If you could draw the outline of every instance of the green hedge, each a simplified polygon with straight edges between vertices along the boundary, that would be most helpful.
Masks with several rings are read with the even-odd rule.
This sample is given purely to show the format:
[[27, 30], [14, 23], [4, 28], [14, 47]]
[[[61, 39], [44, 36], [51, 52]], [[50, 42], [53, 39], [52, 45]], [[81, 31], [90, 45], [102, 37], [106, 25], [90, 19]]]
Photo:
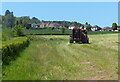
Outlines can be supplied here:
[[[71, 35], [72, 34], [72, 30], [65, 30], [64, 34], [63, 32], [62, 34], [62, 30], [55, 30], [41, 29], [34, 29], [36, 30], [30, 29], [26, 29], [24, 30], [25, 34], [26, 35]], [[88, 35], [99, 34], [107, 34], [114, 33], [118, 33], [120, 32], [110, 31], [87, 31]]]
[[18, 55], [19, 52], [29, 45], [29, 39], [26, 37], [17, 37], [15, 38], [14, 38], [8, 41], [3, 41], [2, 44], [2, 58], [3, 64], [9, 64], [10, 61], [15, 59]]
[[28, 33], [30, 34], [25, 34], [28, 35], [72, 35], [68, 33]]

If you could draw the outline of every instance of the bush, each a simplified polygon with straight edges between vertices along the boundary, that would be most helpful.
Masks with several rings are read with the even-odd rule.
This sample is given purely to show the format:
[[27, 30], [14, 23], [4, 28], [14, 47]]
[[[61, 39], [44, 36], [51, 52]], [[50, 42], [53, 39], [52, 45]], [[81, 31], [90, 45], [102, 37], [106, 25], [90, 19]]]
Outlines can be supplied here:
[[16, 37], [18, 38], [14, 38], [8, 41], [3, 41], [2, 44], [2, 58], [3, 64], [9, 64], [10, 61], [14, 59], [16, 58], [14, 57], [18, 56], [18, 53], [26, 47], [27, 47], [29, 43], [29, 39], [26, 37]]
[[65, 29], [68, 29], [65, 27], [60, 27], [58, 28], [62, 30], [62, 33], [65, 33]]
[[52, 30], [52, 28], [50, 27], [48, 27], [45, 29]]
[[56, 29], [54, 28], [56, 27], [52, 27], [52, 30]]
[[23, 36], [24, 35], [24, 31], [25, 27], [23, 27], [20, 25], [16, 25], [13, 29], [14, 36]]
[[4, 41], [9, 40], [14, 37], [13, 30], [12, 29], [8, 27], [9, 28], [4, 27], [6, 28], [2, 28], [2, 40]]

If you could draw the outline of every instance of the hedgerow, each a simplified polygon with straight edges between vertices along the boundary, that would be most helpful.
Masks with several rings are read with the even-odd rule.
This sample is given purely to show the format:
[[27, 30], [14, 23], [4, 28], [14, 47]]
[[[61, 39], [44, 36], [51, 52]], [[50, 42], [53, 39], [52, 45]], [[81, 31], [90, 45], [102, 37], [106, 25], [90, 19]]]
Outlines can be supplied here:
[[8, 41], [3, 41], [2, 44], [2, 60], [3, 64], [9, 64], [11, 60], [13, 60], [18, 56], [19, 52], [29, 45], [29, 39], [26, 37], [17, 37], [15, 38], [14, 38]]

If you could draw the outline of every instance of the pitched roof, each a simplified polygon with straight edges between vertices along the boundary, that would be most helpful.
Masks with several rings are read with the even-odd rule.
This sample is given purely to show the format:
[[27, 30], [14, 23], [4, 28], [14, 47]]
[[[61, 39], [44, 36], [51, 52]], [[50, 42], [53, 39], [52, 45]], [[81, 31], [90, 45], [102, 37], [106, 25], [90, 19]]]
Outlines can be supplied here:
[[105, 28], [101, 28], [105, 30], [106, 29], [111, 30], [109, 29], [113, 29], [110, 27], [103, 27]]

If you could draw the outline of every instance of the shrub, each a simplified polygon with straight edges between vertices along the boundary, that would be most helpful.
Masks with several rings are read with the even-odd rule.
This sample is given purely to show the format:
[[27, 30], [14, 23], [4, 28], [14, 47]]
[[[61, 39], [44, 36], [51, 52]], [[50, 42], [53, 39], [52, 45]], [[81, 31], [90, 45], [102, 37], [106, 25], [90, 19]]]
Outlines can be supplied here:
[[54, 28], [56, 27], [52, 27], [52, 30], [56, 29]]
[[62, 33], [65, 33], [65, 29], [68, 29], [65, 27], [60, 27], [58, 28], [62, 30]]
[[3, 64], [9, 64], [10, 61], [14, 59], [15, 59], [15, 57], [19, 56], [17, 54], [26, 47], [27, 47], [29, 43], [29, 39], [26, 37], [17, 37], [15, 38], [14, 38], [8, 41], [3, 41], [2, 44], [2, 58]]
[[20, 25], [16, 25], [13, 29], [14, 36], [20, 36], [24, 35], [24, 33], [23, 29], [25, 29], [25, 27], [23, 27]]
[[14, 35], [12, 29], [8, 27], [9, 28], [4, 27], [6, 28], [2, 28], [2, 40], [4, 41], [9, 40], [14, 37]]
[[52, 28], [51, 27], [47, 27], [46, 29], [51, 30]]

